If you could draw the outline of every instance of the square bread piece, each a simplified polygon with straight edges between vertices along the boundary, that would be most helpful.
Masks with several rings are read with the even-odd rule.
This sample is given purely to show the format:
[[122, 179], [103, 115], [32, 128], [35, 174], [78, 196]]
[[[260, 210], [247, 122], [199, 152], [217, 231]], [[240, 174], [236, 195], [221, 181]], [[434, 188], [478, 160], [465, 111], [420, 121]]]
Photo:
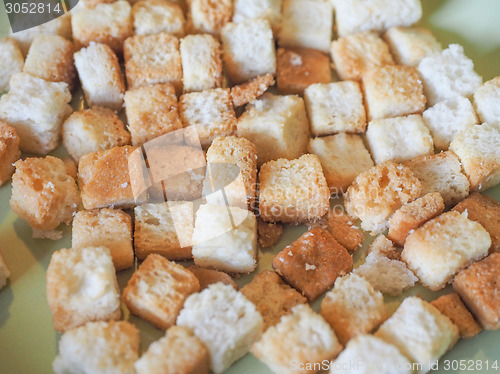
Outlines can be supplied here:
[[305, 233], [290, 245], [286, 247], [273, 258], [272, 266], [277, 273], [288, 283], [299, 291], [311, 301], [316, 299], [323, 293], [333, 286], [336, 279], [352, 271], [353, 264], [353, 260], [351, 256], [344, 247], [339, 244], [325, 229], [319, 228], [313, 228]]
[[345, 195], [344, 205], [349, 216], [360, 219], [362, 228], [375, 234], [379, 234], [388, 227], [388, 220], [395, 211], [405, 204], [421, 196], [422, 192], [422, 184], [412, 173], [410, 169], [402, 165], [391, 162], [387, 162], [376, 166], [357, 176]]
[[131, 6], [129, 2], [124, 0], [120, 0], [110, 3], [102, 3], [98, 4], [93, 8], [79, 7], [79, 9], [73, 12], [71, 17], [72, 33], [75, 44], [77, 50], [83, 47], [87, 47], [92, 42], [107, 44], [118, 56], [122, 54], [124, 40], [133, 34], [132, 20], [131, 15]]
[[7, 283], [7, 281], [10, 276], [11, 275], [4, 258], [0, 251], [0, 289], [2, 289]]
[[179, 49], [179, 39], [172, 35], [162, 32], [161, 33], [149, 35], [136, 35], [125, 40], [124, 45], [124, 51], [125, 69], [128, 86], [130, 88], [145, 86], [160, 83], [169, 83], [173, 85], [177, 93], [182, 92], [182, 64]]
[[192, 252], [195, 264], [202, 267], [207, 267], [231, 273], [249, 273], [255, 270], [257, 263], [257, 226], [255, 214], [248, 210], [230, 206], [203, 204], [197, 209], [193, 237], [193, 244]]
[[4, 122], [0, 120], [0, 187], [8, 181], [9, 181], [15, 169], [14, 164], [21, 156], [21, 153], [19, 147], [20, 139], [15, 129]]
[[62, 132], [62, 138], [64, 146], [73, 159], [78, 162], [83, 155], [93, 152], [109, 149], [118, 146], [122, 146], [130, 144], [131, 137], [130, 133], [126, 131], [125, 126], [116, 113], [112, 109], [96, 106], [92, 108], [74, 112], [67, 118], [63, 125]]
[[374, 166], [370, 154], [364, 145], [361, 135], [341, 133], [334, 135], [310, 139], [308, 151], [311, 153], [317, 155], [320, 160], [328, 186], [332, 192], [344, 192], [358, 175]]
[[73, 110], [70, 106], [71, 94], [66, 83], [62, 82], [49, 82], [25, 73], [17, 73], [10, 79], [10, 91], [6, 94], [2, 95], [0, 99], [0, 119], [15, 129], [20, 139], [20, 147], [21, 151], [40, 155], [44, 155], [55, 149], [59, 145], [61, 127], [64, 120]]
[[169, 84], [156, 84], [131, 89], [125, 92], [124, 100], [129, 132], [130, 131], [133, 145], [140, 145], [160, 136], [182, 128], [182, 123], [180, 119], [178, 111], [177, 98], [174, 87]]
[[481, 121], [487, 123], [500, 129], [500, 75], [482, 84], [474, 93], [474, 105]]
[[268, 162], [261, 167], [259, 174], [260, 185], [259, 200], [259, 209], [262, 220], [270, 222], [306, 222], [317, 221], [327, 213], [329, 205], [330, 194], [321, 166], [320, 159], [315, 155], [307, 154], [293, 160], [283, 159]]
[[287, 94], [303, 94], [305, 89], [312, 84], [319, 83], [328, 83], [332, 81], [331, 73], [330, 62], [328, 57], [317, 50], [305, 48], [279, 48], [277, 51], [277, 85], [280, 92]]
[[421, 369], [417, 373], [427, 373], [432, 365], [448, 350], [456, 343], [459, 337], [458, 328], [445, 316], [429, 303], [417, 297], [408, 297], [402, 303], [393, 315], [380, 327], [375, 336], [397, 347], [402, 354], [409, 358], [412, 362], [420, 364]]
[[452, 211], [443, 214], [429, 221], [407, 237], [401, 258], [418, 277], [424, 286], [434, 291], [444, 288], [457, 272], [488, 255], [488, 251], [491, 245], [491, 239], [489, 234], [479, 223], [469, 220], [465, 215], [458, 212]]
[[0, 38], [0, 92], [7, 92], [10, 88], [9, 81], [12, 76], [13, 75], [22, 71], [24, 64], [24, 58], [22, 53], [20, 49], [15, 40], [16, 39], [5, 37], [7, 38]]
[[254, 303], [257, 309], [262, 316], [264, 324], [264, 331], [280, 322], [281, 317], [291, 313], [292, 308], [297, 305], [306, 303], [307, 299], [283, 281], [275, 272], [266, 270], [256, 275], [251, 282], [247, 284], [241, 289], [241, 293], [249, 300]]
[[231, 19], [233, 8], [233, 2], [230, 0], [220, 0], [216, 1], [208, 0], [188, 0], [188, 27], [190, 32], [196, 34], [203, 33], [214, 34], [216, 37], [221, 31], [222, 27], [228, 23]]
[[468, 308], [483, 327], [488, 330], [496, 330], [500, 329], [500, 295], [499, 291], [500, 277], [500, 253], [493, 253], [483, 260], [471, 265], [470, 267], [460, 272], [455, 278], [453, 284], [453, 288], [460, 296]]
[[133, 274], [123, 291], [122, 299], [130, 312], [144, 319], [152, 324], [157, 328], [165, 330], [174, 325], [178, 315], [187, 297], [194, 293], [199, 292], [200, 286], [198, 279], [181, 265], [172, 262], [157, 254], [150, 254]]
[[179, 326], [173, 326], [167, 330], [165, 336], [151, 343], [147, 350], [143, 353], [141, 357], [134, 365], [136, 374], [162, 374], [167, 373], [180, 374], [184, 373], [209, 374], [209, 359], [208, 350], [201, 340], [196, 337], [191, 329]]
[[345, 210], [341, 207], [336, 206], [329, 210], [327, 217], [327, 229], [336, 241], [343, 246], [349, 251], [354, 251], [359, 248], [362, 244], [364, 236], [363, 232], [344, 211]]
[[389, 45], [391, 52], [394, 57], [395, 61], [399, 64], [405, 65], [413, 67], [417, 67], [421, 60], [426, 57], [435, 53], [439, 53], [442, 49], [441, 45], [428, 29], [420, 27], [391, 27], [383, 36], [385, 40]]
[[231, 96], [233, 103], [234, 107], [239, 107], [247, 104], [253, 101], [262, 95], [267, 91], [269, 87], [275, 84], [274, 76], [271, 74], [266, 74], [255, 77], [251, 80], [241, 84], [232, 86], [231, 89]]
[[433, 154], [433, 142], [429, 131], [420, 115], [410, 115], [405, 117], [399, 117], [373, 120], [369, 122], [366, 134], [366, 139], [369, 149], [374, 160], [377, 165], [387, 161], [402, 162], [410, 160], [419, 156]]
[[242, 83], [263, 74], [275, 74], [276, 70], [276, 56], [273, 35], [271, 28], [268, 21], [264, 19], [250, 19], [239, 23], [228, 23], [222, 28], [221, 37], [223, 48], [223, 57], [228, 76], [233, 83]]
[[140, 331], [132, 324], [125, 321], [111, 322], [92, 322], [63, 334], [59, 341], [59, 352], [53, 363], [53, 369], [56, 374], [63, 374], [78, 371], [84, 373], [104, 374], [117, 372], [124, 373], [134, 372], [134, 362], [139, 358], [140, 338]]
[[166, 0], [142, 0], [133, 4], [131, 12], [135, 34], [137, 35], [156, 34], [162, 32], [169, 33], [181, 38], [184, 34], [184, 28], [185, 18], [181, 6]]
[[85, 97], [86, 102], [89, 107], [98, 106], [106, 107], [118, 111], [122, 109], [123, 103], [123, 97], [125, 90], [125, 84], [117, 56], [110, 47], [104, 44], [96, 43], [91, 43], [88, 47], [82, 49], [74, 54], [74, 58], [75, 64]]
[[247, 353], [252, 343], [261, 335], [263, 326], [262, 318], [253, 303], [248, 300], [231, 286], [220, 283], [216, 283], [203, 290], [188, 297], [177, 319], [177, 325], [191, 328], [196, 336], [205, 344], [209, 351], [210, 359], [210, 369], [215, 373], [222, 373], [236, 361]]
[[306, 153], [309, 139], [309, 124], [303, 99], [300, 96], [292, 95], [283, 96], [266, 93], [259, 98], [255, 100], [246, 106], [245, 112], [238, 118], [237, 125], [237, 133], [239, 137], [243, 137], [248, 139], [256, 145], [258, 153], [258, 164], [260, 167], [263, 163], [281, 158], [294, 159]]
[[277, 35], [278, 31], [279, 31], [282, 14], [282, 0], [234, 0], [234, 9], [232, 21], [236, 23], [242, 22], [248, 19], [262, 18], [267, 19], [271, 26], [274, 34]]
[[463, 170], [468, 177], [471, 184], [470, 187], [471, 191], [478, 191], [485, 190], [500, 183], [500, 129], [494, 128], [485, 124], [473, 126], [463, 131], [456, 136], [450, 145], [450, 149], [457, 155], [461, 162]]
[[333, 19], [333, 8], [331, 2], [327, 0], [283, 0], [282, 17], [280, 28], [278, 35], [278, 43], [280, 47], [299, 47], [316, 49], [325, 53], [329, 52], [330, 43], [332, 39]]
[[389, 47], [378, 34], [371, 32], [362, 32], [340, 38], [332, 42], [330, 51], [335, 69], [338, 75], [341, 80], [351, 80], [360, 81], [364, 72], [371, 68], [395, 64], [389, 51]]
[[98, 321], [119, 320], [121, 315], [119, 291], [115, 271], [109, 250], [105, 247], [85, 247], [87, 248], [61, 249], [53, 253], [47, 270], [47, 299], [55, 329], [60, 332], [71, 330], [88, 322]]
[[196, 265], [193, 265], [186, 268], [193, 273], [198, 279], [200, 283], [200, 289], [202, 290], [206, 288], [210, 285], [220, 282], [232, 286], [236, 290], [238, 290], [238, 286], [233, 280], [230, 275], [224, 272], [212, 269], [200, 267]]
[[[279, 323], [266, 330], [258, 341], [254, 343], [251, 349], [252, 354], [268, 366], [274, 374], [287, 374], [292, 372], [301, 373], [316, 373], [318, 369], [303, 369], [310, 367], [321, 367], [322, 363], [327, 362], [337, 356], [342, 349], [342, 345], [338, 341], [334, 333], [324, 319], [307, 305], [298, 305], [292, 308], [292, 313], [282, 317]], [[302, 366], [301, 370], [298, 365]]]
[[180, 53], [182, 62], [183, 76], [183, 84], [184, 92], [201, 91], [221, 87], [222, 85], [222, 47], [219, 41], [213, 36], [206, 34], [188, 35], [180, 40]]
[[424, 92], [427, 98], [427, 102], [431, 106], [441, 101], [454, 99], [461, 96], [466, 97], [471, 96], [482, 83], [482, 78], [474, 70], [474, 64], [469, 58], [465, 56], [463, 47], [457, 44], [450, 44], [448, 48], [439, 53], [433, 54], [421, 60], [418, 66], [419, 73], [422, 78], [424, 86]]
[[89, 211], [83, 210], [76, 213], [73, 220], [72, 231], [72, 248], [84, 248], [94, 246], [101, 246], [109, 249], [114, 265], [117, 271], [131, 267], [134, 263], [134, 253], [132, 243], [132, 217], [120, 209], [105, 209], [91, 210]]
[[321, 303], [321, 314], [335, 332], [341, 344], [345, 346], [349, 340], [363, 334], [369, 333], [387, 319], [388, 315], [387, 311], [384, 305], [384, 299], [381, 291], [376, 291], [368, 281], [356, 274], [349, 274], [336, 280], [333, 290], [327, 292]]

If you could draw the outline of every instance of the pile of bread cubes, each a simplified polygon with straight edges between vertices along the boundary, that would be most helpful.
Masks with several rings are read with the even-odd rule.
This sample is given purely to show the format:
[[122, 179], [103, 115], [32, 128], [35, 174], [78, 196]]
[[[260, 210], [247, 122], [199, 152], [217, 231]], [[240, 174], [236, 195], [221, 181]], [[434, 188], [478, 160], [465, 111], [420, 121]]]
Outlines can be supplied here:
[[[69, 15], [0, 40], [0, 123], [0, 184], [12, 183], [10, 206], [17, 215], [28, 222], [36, 238], [61, 239], [60, 224], [72, 224], [72, 248], [54, 251], [47, 272], [47, 297], [55, 329], [62, 333], [53, 367], [56, 373], [222, 373], [249, 351], [276, 373], [315, 373], [331, 360], [331, 373], [424, 373], [459, 340], [500, 326], [500, 203], [480, 193], [500, 183], [500, 76], [484, 83], [460, 45], [451, 44], [444, 50], [429, 30], [414, 25], [423, 16], [420, 0], [165, 0], [83, 0]], [[145, 184], [145, 193], [135, 194], [131, 158], [141, 158], [150, 169], [181, 169], [190, 173]], [[275, 246], [286, 224], [307, 224], [308, 231], [273, 257], [271, 271], [258, 266], [259, 249]], [[383, 295], [399, 295], [419, 282], [433, 292], [452, 284], [453, 291], [430, 302], [409, 295], [389, 317]], [[122, 301], [129, 311], [167, 333], [140, 355], [139, 329], [121, 318]], [[363, 264], [353, 270], [353, 253], [363, 246], [366, 231], [375, 237]], [[135, 271], [120, 295], [115, 272], [136, 266]], [[255, 272], [254, 278], [239, 291], [232, 277]], [[61, 142], [72, 158], [50, 156]], [[2, 258], [0, 269], [1, 285], [5, 285], [9, 272]], [[324, 295], [319, 314], [307, 304]], [[172, 135], [173, 142], [155, 147], [155, 140]], [[331, 197], [344, 197], [343, 203], [330, 207]], [[86, 102], [76, 110], [81, 86]], [[237, 167], [236, 179], [226, 168]]]

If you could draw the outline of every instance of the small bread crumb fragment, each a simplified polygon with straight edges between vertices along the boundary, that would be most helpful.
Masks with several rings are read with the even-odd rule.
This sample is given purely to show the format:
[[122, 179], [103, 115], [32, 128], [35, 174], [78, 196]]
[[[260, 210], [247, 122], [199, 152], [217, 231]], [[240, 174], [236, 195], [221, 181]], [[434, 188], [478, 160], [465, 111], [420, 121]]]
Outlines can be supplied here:
[[260, 246], [264, 248], [268, 248], [273, 246], [274, 244], [278, 242], [281, 237], [283, 233], [283, 225], [280, 223], [271, 223], [265, 222], [258, 218], [257, 224], [258, 234], [258, 238]]
[[254, 100], [263, 94], [270, 86], [274, 85], [274, 79], [273, 74], [263, 74], [265, 75], [260, 75], [253, 79], [249, 81], [242, 84], [233, 86], [230, 91], [232, 100], [235, 107], [242, 106]]

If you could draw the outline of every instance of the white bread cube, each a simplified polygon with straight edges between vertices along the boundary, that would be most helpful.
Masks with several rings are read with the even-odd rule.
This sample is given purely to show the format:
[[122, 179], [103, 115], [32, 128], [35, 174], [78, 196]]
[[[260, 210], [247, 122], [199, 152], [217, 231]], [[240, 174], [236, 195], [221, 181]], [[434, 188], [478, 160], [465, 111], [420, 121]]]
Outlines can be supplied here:
[[0, 122], [0, 187], [8, 181], [9, 181], [15, 169], [14, 164], [21, 156], [21, 153], [19, 147], [20, 139], [14, 128], [1, 121]]
[[495, 127], [500, 128], [500, 75], [482, 84], [474, 93], [474, 105], [477, 113], [481, 121]]
[[304, 92], [304, 98], [310, 122], [311, 131], [313, 135], [317, 136], [330, 135], [339, 132], [346, 132], [361, 133], [365, 131], [367, 123], [365, 109], [363, 102], [363, 95], [359, 83], [352, 81], [339, 82], [324, 84], [313, 84], [306, 88]]
[[7, 280], [10, 276], [11, 275], [4, 258], [0, 252], [0, 289], [1, 289], [7, 284]]
[[438, 290], [444, 288], [457, 272], [473, 263], [487, 256], [491, 245], [491, 239], [489, 234], [479, 223], [469, 220], [466, 215], [455, 211], [451, 211], [443, 214], [427, 222], [407, 237], [401, 258], [418, 277], [424, 286], [432, 290]]
[[268, 161], [281, 158], [294, 159], [306, 153], [309, 139], [309, 125], [303, 99], [295, 95], [280, 96], [268, 93], [266, 93], [258, 99], [247, 105], [245, 111], [239, 118], [237, 124], [237, 132], [238, 136], [247, 138], [254, 143], [257, 148], [259, 166]]
[[206, 33], [213, 34], [217, 37], [220, 32], [222, 27], [228, 23], [231, 19], [233, 8], [233, 0], [220, 0], [216, 1], [208, 0], [188, 0], [188, 26], [191, 33]]
[[263, 327], [263, 320], [253, 303], [247, 299], [230, 285], [219, 283], [210, 285], [202, 291], [188, 297], [177, 319], [177, 325], [191, 328], [196, 336], [205, 344], [209, 351], [211, 370], [216, 373], [221, 373], [229, 368], [231, 364], [246, 354], [252, 344], [261, 334]]
[[393, 315], [380, 327], [375, 336], [397, 347], [402, 354], [409, 358], [412, 362], [420, 364], [421, 369], [417, 373], [427, 373], [432, 365], [448, 350], [452, 348], [459, 338], [458, 328], [447, 317], [442, 314], [433, 306], [427, 302], [415, 296], [406, 298]]
[[0, 38], [0, 92], [7, 92], [10, 88], [9, 81], [12, 76], [13, 75], [22, 71], [24, 64], [24, 58], [22, 53], [20, 49], [15, 40], [15, 39], [6, 37], [8, 38]]
[[223, 57], [226, 69], [230, 79], [234, 83], [242, 83], [247, 81], [260, 75], [269, 74], [275, 74], [276, 70], [276, 55], [272, 30], [267, 20], [261, 19], [251, 19], [238, 23], [228, 23], [222, 28], [221, 35], [223, 50]]
[[142, 0], [133, 4], [131, 12], [135, 34], [139, 35], [154, 34], [162, 32], [170, 33], [179, 37], [184, 36], [184, 26], [185, 20], [182, 8], [178, 5], [166, 0]]
[[418, 66], [418, 69], [423, 81], [425, 94], [428, 102], [431, 106], [441, 101], [454, 99], [461, 96], [466, 97], [472, 96], [475, 91], [482, 84], [482, 78], [474, 70], [474, 64], [469, 58], [465, 56], [463, 47], [457, 44], [450, 44], [448, 48], [439, 53], [431, 55], [422, 59]]
[[232, 21], [236, 23], [242, 22], [248, 19], [263, 18], [268, 20], [273, 30], [273, 33], [277, 35], [279, 29], [282, 16], [282, 0], [234, 0], [234, 11]]

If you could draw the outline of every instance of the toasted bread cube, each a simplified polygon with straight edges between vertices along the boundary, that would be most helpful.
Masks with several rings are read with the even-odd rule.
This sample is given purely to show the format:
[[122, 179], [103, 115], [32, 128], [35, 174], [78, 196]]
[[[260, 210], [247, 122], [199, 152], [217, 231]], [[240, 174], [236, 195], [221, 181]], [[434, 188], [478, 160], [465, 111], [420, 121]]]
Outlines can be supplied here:
[[261, 75], [247, 82], [231, 87], [231, 96], [234, 106], [238, 107], [252, 102], [259, 97], [264, 94], [270, 86], [274, 85], [275, 82], [272, 74], [264, 74], [266, 75]]
[[1, 121], [0, 122], [0, 186], [7, 182], [11, 177], [15, 170], [14, 163], [22, 156], [19, 147], [20, 139], [14, 128]]
[[470, 180], [470, 187], [471, 191], [478, 191], [485, 190], [500, 183], [500, 130], [489, 126], [485, 124], [473, 126], [463, 131], [456, 136], [450, 145], [450, 149], [457, 155], [461, 162], [463, 170]]
[[457, 293], [449, 293], [451, 294], [444, 295], [432, 301], [431, 305], [438, 309], [442, 314], [446, 316], [458, 327], [461, 338], [471, 338], [481, 332], [482, 329], [462, 301]]
[[362, 230], [354, 224], [353, 220], [344, 212], [342, 208], [336, 207], [330, 209], [327, 216], [327, 229], [336, 241], [346, 248], [349, 251], [354, 251], [362, 245], [363, 238], [364, 236]]
[[498, 330], [500, 327], [500, 296], [498, 289], [500, 282], [500, 253], [493, 253], [483, 260], [471, 265], [470, 267], [460, 272], [455, 278], [453, 284], [453, 288], [459, 295], [469, 309], [483, 327], [488, 330]]
[[117, 57], [111, 48], [105, 44], [95, 43], [91, 43], [88, 47], [80, 50], [74, 54], [75, 65], [80, 79], [87, 104], [91, 107], [96, 106], [101, 106], [110, 108], [117, 111], [121, 110], [123, 103], [123, 97], [125, 90], [125, 84], [124, 80]]
[[232, 21], [236, 23], [242, 22], [248, 19], [263, 18], [268, 20], [275, 35], [278, 33], [282, 16], [282, 0], [234, 0], [234, 11]]
[[220, 283], [211, 285], [199, 293], [192, 294], [186, 301], [177, 320], [177, 325], [191, 328], [196, 336], [205, 344], [209, 351], [210, 359], [210, 369], [215, 373], [222, 373], [234, 362], [246, 354], [254, 341], [261, 335], [263, 324], [262, 318], [253, 303], [248, 300], [231, 286]]
[[16, 42], [14, 38], [0, 38], [0, 92], [7, 92], [10, 88], [9, 81], [12, 76], [13, 75], [22, 71], [24, 64], [24, 58], [22, 53], [19, 47]]
[[202, 204], [196, 213], [195, 225], [193, 235], [193, 244], [192, 254], [196, 265], [232, 273], [249, 273], [256, 269], [257, 263], [257, 225], [254, 213], [242, 208], [219, 205]]
[[151, 254], [144, 261], [130, 279], [123, 291], [123, 301], [132, 313], [146, 320], [158, 328], [165, 330], [174, 325], [178, 315], [187, 297], [191, 294], [200, 291], [200, 285], [198, 279], [189, 271], [182, 266], [170, 261], [159, 255], [155, 254]]
[[10, 276], [11, 275], [4, 258], [0, 252], [0, 289], [2, 289], [7, 283], [7, 281]]
[[85, 247], [87, 248], [62, 249], [53, 253], [47, 270], [47, 299], [52, 315], [54, 327], [57, 331], [64, 332], [93, 321], [100, 321], [119, 320], [121, 315], [119, 291], [115, 271], [109, 250], [104, 247]]
[[354, 134], [339, 133], [339, 134], [311, 139], [309, 143], [309, 152], [318, 156], [322, 165], [324, 174], [329, 188], [338, 192], [345, 191], [358, 175], [374, 166], [374, 164], [368, 151], [364, 145], [362, 138], [358, 135]]
[[114, 372], [128, 373], [134, 371], [134, 362], [139, 358], [140, 336], [139, 330], [131, 323], [124, 321], [114, 322], [91, 322], [85, 325], [69, 331], [62, 335], [59, 341], [59, 353], [52, 364], [55, 374], [61, 374], [78, 371], [86, 373], [104, 374]]
[[133, 4], [131, 11], [135, 33], [137, 35], [156, 34], [162, 32], [169, 33], [181, 38], [184, 34], [184, 26], [185, 20], [182, 8], [178, 5], [165, 0], [142, 0]]
[[134, 262], [134, 253], [132, 245], [132, 219], [128, 214], [119, 209], [105, 209], [86, 211], [80, 211], [75, 214], [72, 227], [72, 248], [100, 247], [108, 247], [116, 270], [120, 270], [128, 268], [132, 266]]
[[193, 265], [186, 268], [190, 271], [197, 277], [200, 283], [200, 289], [202, 290], [208, 287], [209, 285], [220, 282], [232, 286], [236, 290], [238, 290], [238, 286], [233, 280], [230, 275], [224, 272], [212, 269], [200, 267], [196, 265]]
[[303, 94], [305, 89], [312, 84], [319, 83], [328, 83], [332, 80], [331, 76], [330, 63], [329, 58], [317, 50], [305, 48], [279, 48], [277, 51], [277, 83], [279, 91], [286, 94]]
[[222, 86], [222, 48], [220, 42], [213, 36], [206, 34], [200, 35], [188, 35], [180, 40], [180, 53], [182, 61], [184, 92], [201, 91], [214, 88], [218, 88]]
[[448, 48], [439, 53], [431, 55], [422, 59], [418, 66], [419, 73], [423, 80], [424, 90], [428, 102], [431, 106], [441, 101], [455, 99], [461, 96], [466, 97], [471, 96], [482, 83], [482, 78], [474, 70], [474, 65], [472, 61], [464, 55], [463, 47], [457, 44], [450, 44]]
[[394, 61], [389, 51], [389, 47], [376, 33], [370, 32], [362, 32], [352, 35], [342, 37], [332, 42], [330, 51], [337, 74], [341, 80], [351, 80], [360, 81], [364, 72], [372, 68], [388, 65], [393, 65]]
[[117, 0], [82, 0], [82, 2], [85, 8], [89, 8], [90, 9], [95, 8], [96, 5], [101, 4], [107, 3], [111, 3]]
[[328, 212], [330, 194], [321, 166], [319, 158], [315, 155], [306, 154], [295, 160], [280, 159], [268, 162], [261, 167], [259, 174], [260, 185], [259, 200], [259, 208], [262, 220], [270, 222], [304, 222], [317, 221]]
[[215, 2], [211, 0], [190, 0], [188, 3], [188, 18], [189, 26], [193, 33], [206, 33], [218, 35], [225, 24], [226, 25], [231, 19], [233, 8], [233, 2], [230, 0], [219, 0]]
[[394, 245], [394, 243], [385, 236], [381, 234], [376, 237], [369, 246], [367, 251], [367, 255], [373, 253], [379, 256], [385, 257], [392, 260], [400, 260], [400, 253]]
[[482, 84], [474, 93], [474, 105], [481, 121], [487, 123], [500, 129], [500, 75]]
[[261, 97], [246, 106], [246, 111], [238, 118], [237, 127], [237, 133], [239, 137], [243, 137], [248, 139], [256, 145], [258, 154], [258, 164], [260, 167], [263, 163], [281, 158], [294, 159], [306, 153], [309, 139], [309, 125], [303, 99], [294, 95], [282, 96], [266, 93]]
[[238, 23], [228, 23], [222, 29], [221, 36], [223, 47], [223, 58], [229, 77], [233, 83], [242, 83], [263, 74], [275, 74], [276, 70], [276, 58], [274, 42], [272, 31], [268, 21], [263, 19], [251, 19]]
[[98, 4], [93, 8], [80, 7], [77, 11], [73, 12], [71, 21], [73, 37], [75, 43], [76, 49], [89, 46], [91, 42], [102, 43], [108, 45], [117, 55], [121, 55], [123, 51], [123, 44], [126, 39], [133, 34], [131, 11], [131, 6], [128, 1], [121, 0], [110, 3], [102, 3]]
[[60, 129], [65, 118], [71, 113], [72, 109], [68, 103], [71, 101], [71, 95], [66, 82], [49, 82], [25, 73], [17, 73], [10, 79], [10, 92], [0, 97], [0, 119], [15, 129], [20, 139], [20, 151], [43, 155], [47, 154], [58, 146], [60, 138]]
[[422, 192], [422, 183], [414, 176], [409, 168], [392, 162], [387, 162], [376, 166], [359, 175], [347, 190], [344, 203], [347, 212], [351, 217], [360, 219], [362, 228], [375, 234], [382, 233], [388, 226], [388, 220], [395, 211], [405, 204], [421, 196]]
[[418, 277], [424, 286], [432, 290], [438, 290], [444, 288], [457, 272], [488, 255], [488, 251], [491, 245], [491, 238], [487, 231], [478, 223], [470, 220], [459, 212], [454, 211], [443, 214], [427, 222], [407, 237], [401, 259], [406, 262], [408, 266]]
[[259, 243], [262, 248], [269, 248], [273, 246], [279, 241], [283, 233], [283, 225], [280, 223], [271, 223], [265, 222], [259, 218], [257, 222], [258, 239]]

